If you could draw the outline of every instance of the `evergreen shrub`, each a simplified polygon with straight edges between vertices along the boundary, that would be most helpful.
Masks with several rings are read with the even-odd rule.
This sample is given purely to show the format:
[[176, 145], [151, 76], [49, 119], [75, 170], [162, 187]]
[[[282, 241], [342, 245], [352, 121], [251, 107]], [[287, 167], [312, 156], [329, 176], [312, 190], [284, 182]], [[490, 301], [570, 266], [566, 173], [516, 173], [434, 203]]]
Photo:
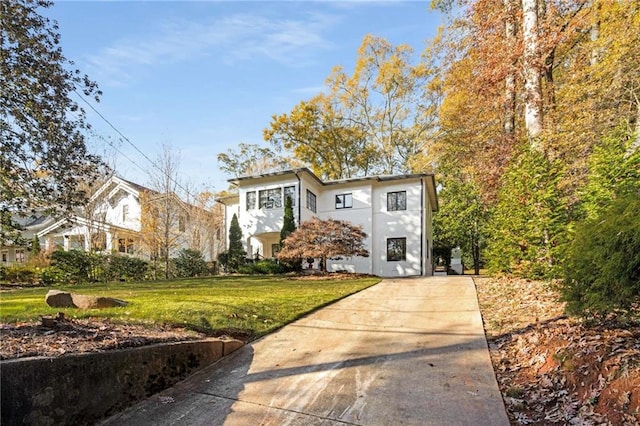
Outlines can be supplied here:
[[613, 201], [608, 209], [603, 210], [598, 216], [578, 223], [575, 230], [575, 237], [568, 249], [565, 270], [565, 278], [560, 287], [562, 298], [567, 304], [567, 313], [586, 316], [594, 314], [603, 314], [627, 309], [640, 300], [640, 195], [634, 194]]

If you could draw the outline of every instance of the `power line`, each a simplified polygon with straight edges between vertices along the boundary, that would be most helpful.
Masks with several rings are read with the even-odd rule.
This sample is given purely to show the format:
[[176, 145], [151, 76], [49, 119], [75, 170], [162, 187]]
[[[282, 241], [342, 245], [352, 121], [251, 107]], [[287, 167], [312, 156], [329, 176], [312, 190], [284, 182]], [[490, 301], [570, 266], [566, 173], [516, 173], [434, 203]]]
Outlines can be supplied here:
[[[195, 197], [190, 191], [185, 188], [175, 179], [168, 173], [167, 173], [152, 160], [113, 124], [88, 101], [86, 100], [84, 96], [75, 89], [73, 90], [86, 105], [87, 105], [104, 121], [125, 141], [135, 149], [140, 154], [157, 170], [164, 175], [188, 196]], [[128, 160], [135, 164], [139, 168], [143, 171], [148, 172], [140, 167], [139, 165], [130, 159], [109, 142], [105, 140], [111, 146], [119, 153]]]

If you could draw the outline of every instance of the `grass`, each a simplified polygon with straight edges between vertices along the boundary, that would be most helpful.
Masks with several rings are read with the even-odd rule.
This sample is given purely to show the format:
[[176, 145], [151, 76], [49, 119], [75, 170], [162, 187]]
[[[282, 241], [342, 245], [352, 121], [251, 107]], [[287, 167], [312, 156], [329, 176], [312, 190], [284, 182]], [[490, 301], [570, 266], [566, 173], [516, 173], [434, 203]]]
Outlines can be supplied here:
[[[361, 290], [379, 282], [378, 278], [361, 278], [350, 280], [297, 280], [286, 277], [238, 277], [234, 276], [148, 282], [69, 285], [46, 288], [31, 288], [0, 292], [0, 323], [38, 321], [42, 315], [54, 315], [58, 312], [64, 312], [67, 318], [108, 318], [116, 322], [166, 324], [180, 326], [212, 333], [218, 330], [244, 330], [254, 338], [264, 335], [292, 321], [317, 308]], [[119, 308], [80, 310], [73, 308], [52, 308], [45, 304], [45, 294], [51, 288], [82, 294], [113, 297], [126, 300], [130, 305]]]

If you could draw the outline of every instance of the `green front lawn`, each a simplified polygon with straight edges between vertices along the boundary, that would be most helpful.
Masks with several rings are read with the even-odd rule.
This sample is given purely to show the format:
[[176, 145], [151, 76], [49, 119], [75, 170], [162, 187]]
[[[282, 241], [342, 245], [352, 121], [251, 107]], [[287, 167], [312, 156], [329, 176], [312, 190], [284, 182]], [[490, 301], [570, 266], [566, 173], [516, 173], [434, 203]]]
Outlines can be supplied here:
[[286, 277], [239, 277], [235, 276], [148, 282], [71, 285], [52, 288], [81, 294], [107, 296], [126, 300], [130, 305], [120, 308], [82, 310], [67, 308], [52, 308], [45, 304], [45, 295], [50, 288], [32, 288], [0, 292], [0, 323], [9, 323], [28, 321], [38, 321], [42, 315], [54, 315], [58, 312], [64, 312], [67, 318], [82, 318], [95, 317], [108, 318], [118, 322], [169, 324], [211, 332], [218, 330], [246, 330], [254, 337], [259, 337], [284, 325], [319, 307], [380, 282], [378, 278], [361, 278], [349, 280], [297, 280]]

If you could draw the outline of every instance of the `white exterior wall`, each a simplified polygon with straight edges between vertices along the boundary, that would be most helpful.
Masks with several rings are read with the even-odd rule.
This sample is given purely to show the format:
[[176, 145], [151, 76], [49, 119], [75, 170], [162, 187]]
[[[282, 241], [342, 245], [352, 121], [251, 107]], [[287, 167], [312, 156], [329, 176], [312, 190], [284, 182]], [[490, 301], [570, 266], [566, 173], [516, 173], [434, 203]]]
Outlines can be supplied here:
[[[100, 209], [105, 213], [104, 222], [115, 226], [132, 230], [138, 232], [141, 230], [141, 204], [139, 198], [133, 194], [125, 191], [120, 191], [110, 199], [111, 203], [106, 199]], [[123, 206], [128, 205], [128, 219], [124, 221], [123, 214]], [[99, 214], [95, 219], [102, 220]]]
[[[373, 268], [374, 274], [382, 276], [408, 276], [425, 274], [424, 255], [425, 251], [424, 242], [425, 231], [422, 219], [423, 209], [421, 184], [419, 180], [415, 181], [395, 181], [388, 183], [381, 183], [376, 186], [373, 197], [373, 224], [375, 231], [375, 238], [373, 244], [373, 251], [375, 255], [373, 262]], [[388, 238], [406, 238], [406, 261], [387, 261], [387, 242]], [[387, 193], [406, 190], [406, 210], [387, 211]]]
[[[327, 260], [327, 271], [336, 271], [345, 270], [351, 272], [368, 273], [372, 273], [373, 250], [372, 241], [373, 229], [372, 210], [371, 206], [372, 196], [372, 186], [370, 181], [364, 181], [362, 182], [354, 182], [343, 185], [327, 186], [322, 194], [321, 203], [318, 211], [320, 219], [328, 219], [343, 220], [362, 227], [367, 236], [365, 243], [365, 247], [370, 253], [370, 257], [350, 257], [337, 260]], [[352, 194], [353, 206], [349, 208], [336, 209], [336, 195]]]
[[[355, 257], [327, 261], [327, 270], [332, 271], [344, 270], [352, 272], [369, 273], [385, 277], [427, 275], [432, 275], [432, 206], [429, 200], [426, 178], [412, 177], [392, 179], [360, 179], [323, 184], [306, 172], [275, 174], [240, 180], [238, 204], [226, 202], [226, 230], [228, 230], [233, 213], [237, 212], [245, 246], [249, 257], [259, 251], [260, 256], [272, 257], [271, 244], [279, 243], [279, 233], [282, 227], [284, 211], [284, 192], [282, 192], [282, 208], [259, 209], [259, 190], [295, 186], [295, 204], [293, 208], [296, 225], [312, 218], [344, 220], [362, 227], [367, 236], [365, 246], [371, 255], [367, 258]], [[406, 259], [401, 261], [387, 261], [387, 238], [406, 238]], [[387, 192], [406, 191], [406, 210], [387, 211]], [[353, 204], [351, 208], [336, 209], [335, 197], [340, 194], [352, 194]], [[246, 211], [246, 193], [250, 191], [256, 191], [256, 209]], [[316, 195], [316, 213], [307, 208], [307, 189]]]

